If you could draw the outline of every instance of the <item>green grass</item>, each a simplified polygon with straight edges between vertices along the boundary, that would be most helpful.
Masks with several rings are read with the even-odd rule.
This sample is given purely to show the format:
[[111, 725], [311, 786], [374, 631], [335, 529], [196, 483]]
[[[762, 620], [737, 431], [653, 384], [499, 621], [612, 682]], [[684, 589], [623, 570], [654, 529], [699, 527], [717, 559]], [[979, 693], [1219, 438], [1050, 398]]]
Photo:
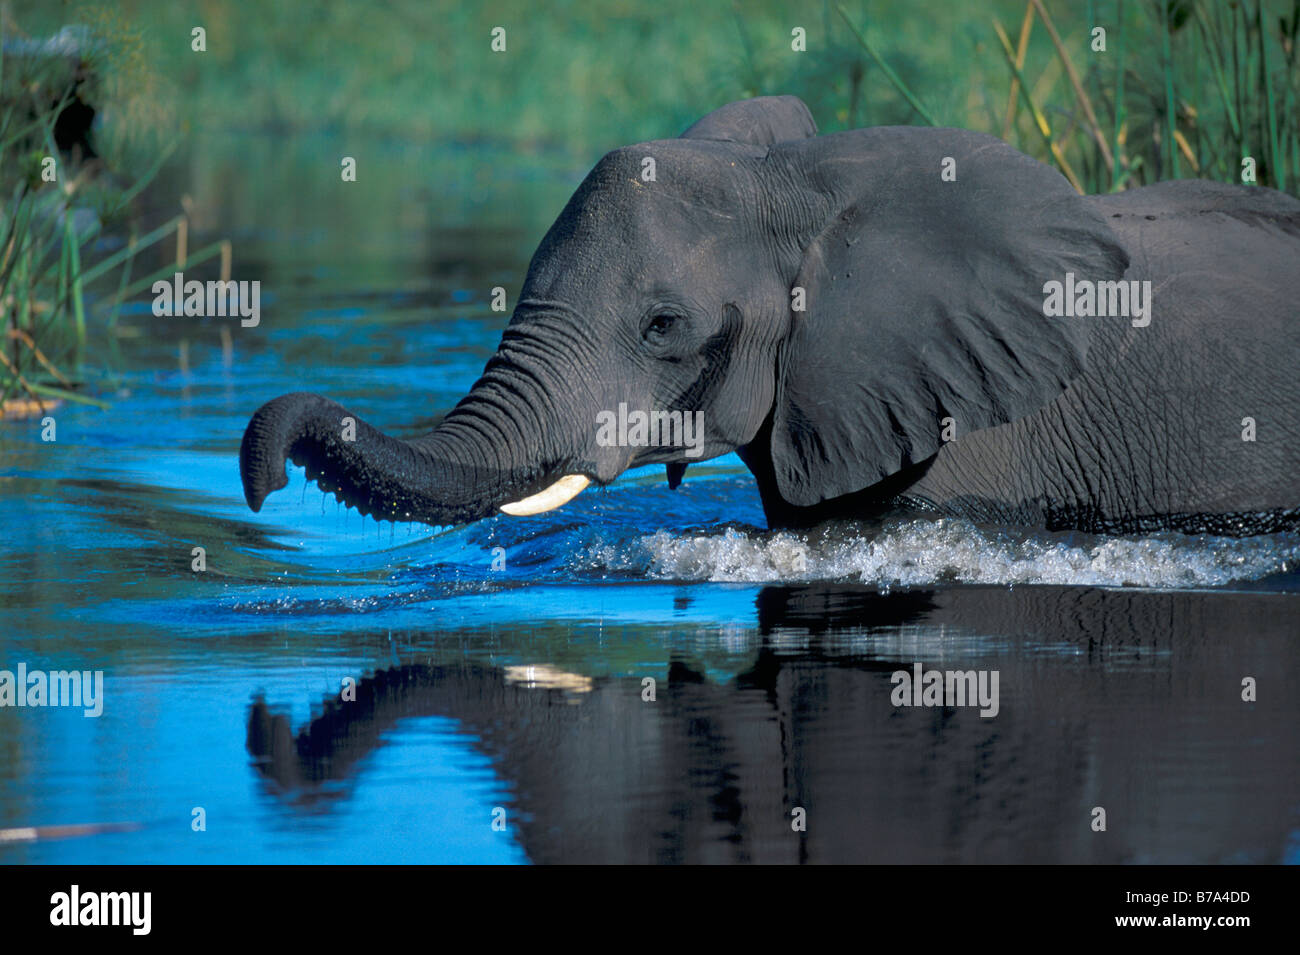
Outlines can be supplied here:
[[[116, 282], [117, 294], [101, 297], [110, 326], [122, 300], [148, 286], [130, 282], [130, 269], [138, 252], [176, 232], [181, 216], [142, 237], [135, 236], [129, 217], [130, 203], [157, 171], [165, 154], [157, 156], [134, 186], [58, 149], [54, 137], [55, 118], [71, 98], [72, 69], [62, 58], [27, 55], [6, 57], [0, 45], [0, 417], [44, 412], [50, 401], [67, 400], [103, 406], [103, 402], [82, 392], [79, 378], [88, 343], [88, 286], [97, 281]], [[99, 241], [115, 230], [122, 233], [119, 251], [105, 254]], [[8, 21], [0, 35], [13, 36]]]
[[[785, 91], [804, 97], [824, 131], [867, 125], [928, 122], [1003, 134], [1013, 76], [997, 31], [1018, 34], [1027, 1], [885, 3], [864, 0], [704, 2], [697, 0], [500, 0], [479, 4], [430, 0], [391, 0], [385, 4], [271, 0], [251, 6], [241, 0], [118, 0], [112, 3], [24, 0], [12, 6], [33, 34], [79, 19], [133, 40], [117, 71], [131, 74], [111, 108], [106, 136], [129, 142], [149, 131], [191, 128], [354, 133], [419, 140], [482, 139], [551, 145], [581, 158], [622, 143], [671, 135], [726, 100]], [[1092, 192], [1186, 174], [1239, 181], [1243, 155], [1256, 158], [1259, 183], [1293, 189], [1300, 176], [1300, 92], [1295, 54], [1300, 0], [1045, 0], [1056, 38], [1036, 11], [1020, 70], [1026, 80], [1007, 136], [1014, 144], [1046, 161], [1056, 161], [1033, 112], [1039, 110], [1062, 154]], [[490, 52], [489, 32], [497, 25], [507, 29], [507, 53]], [[1092, 26], [1107, 28], [1107, 51], [1094, 53], [1089, 46]], [[791, 29], [806, 30], [808, 53], [791, 50]], [[207, 52], [191, 51], [191, 29], [205, 28]]]

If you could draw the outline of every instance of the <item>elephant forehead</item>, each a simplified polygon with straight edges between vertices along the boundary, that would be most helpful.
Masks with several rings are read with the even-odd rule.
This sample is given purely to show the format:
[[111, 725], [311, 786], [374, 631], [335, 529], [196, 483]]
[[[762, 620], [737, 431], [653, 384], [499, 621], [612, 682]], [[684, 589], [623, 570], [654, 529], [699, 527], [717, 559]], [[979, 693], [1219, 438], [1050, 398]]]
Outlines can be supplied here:
[[742, 217], [754, 205], [757, 189], [752, 167], [751, 147], [727, 143], [668, 140], [643, 143], [614, 150], [601, 159], [579, 189], [585, 211], [599, 217], [602, 212], [614, 212], [649, 220], [678, 218], [682, 216], [729, 221]]
[[731, 144], [660, 141], [625, 147], [607, 154], [583, 181], [541, 243], [533, 259], [529, 275], [530, 295], [558, 295], [584, 284], [600, 288], [600, 280], [620, 275], [669, 280], [683, 265], [731, 243], [744, 231], [756, 208], [757, 185], [743, 148]]

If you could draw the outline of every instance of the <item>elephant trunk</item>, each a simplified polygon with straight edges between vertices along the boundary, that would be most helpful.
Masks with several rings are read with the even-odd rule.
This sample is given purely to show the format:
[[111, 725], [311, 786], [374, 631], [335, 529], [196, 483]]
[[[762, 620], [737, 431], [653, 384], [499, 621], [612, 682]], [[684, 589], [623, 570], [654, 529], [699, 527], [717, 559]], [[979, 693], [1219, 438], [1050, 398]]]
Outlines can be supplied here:
[[257, 512], [268, 494], [287, 485], [286, 461], [305, 467], [308, 478], [349, 505], [378, 519], [446, 525], [474, 521], [503, 509], [516, 514], [536, 513], [559, 505], [586, 486], [591, 468], [574, 464], [574, 449], [563, 448], [555, 435], [572, 431], [560, 427], [538, 357], [517, 342], [512, 350], [508, 344], [492, 359], [479, 382], [433, 433], [406, 441], [386, 435], [327, 398], [309, 393], [286, 394], [267, 403], [254, 414], [242, 441], [239, 465], [248, 506]]

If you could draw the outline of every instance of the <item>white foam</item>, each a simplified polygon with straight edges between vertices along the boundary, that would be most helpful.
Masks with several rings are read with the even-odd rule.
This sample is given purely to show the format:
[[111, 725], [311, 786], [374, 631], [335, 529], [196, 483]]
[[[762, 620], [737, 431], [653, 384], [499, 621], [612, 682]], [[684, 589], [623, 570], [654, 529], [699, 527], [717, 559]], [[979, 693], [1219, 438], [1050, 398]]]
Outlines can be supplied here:
[[869, 535], [857, 529], [818, 535], [728, 529], [719, 533], [685, 534], [662, 531], [627, 542], [593, 545], [583, 556], [585, 568], [637, 573], [660, 579], [731, 582], [769, 582], [823, 580], [856, 581], [886, 586], [904, 586], [951, 582], [1011, 584], [1025, 583], [1172, 588], [1216, 586], [1293, 571], [1300, 562], [1300, 537], [1283, 534], [1242, 539], [1168, 534], [1133, 537], [1095, 537], [1084, 535], [1039, 535], [987, 529], [956, 519], [895, 522]]

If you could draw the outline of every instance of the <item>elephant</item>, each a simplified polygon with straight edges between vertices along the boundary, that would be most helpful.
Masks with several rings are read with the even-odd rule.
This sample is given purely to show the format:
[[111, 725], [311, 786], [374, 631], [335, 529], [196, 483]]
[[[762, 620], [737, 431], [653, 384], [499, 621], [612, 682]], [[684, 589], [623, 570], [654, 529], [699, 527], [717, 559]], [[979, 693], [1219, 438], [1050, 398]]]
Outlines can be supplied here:
[[245, 497], [254, 511], [286, 481], [288, 458], [348, 505], [380, 519], [452, 526], [503, 512], [524, 517], [562, 505], [590, 484], [607, 485], [628, 468], [662, 463], [674, 489], [689, 464], [735, 451], [753, 474], [769, 527], [792, 528], [899, 512], [960, 516], [981, 522], [1109, 533], [1163, 530], [1244, 536], [1300, 525], [1297, 330], [1300, 326], [1300, 201], [1269, 188], [1194, 180], [1169, 181], [1108, 195], [1080, 195], [1057, 171], [989, 135], [954, 128], [874, 127], [820, 135], [807, 106], [791, 95], [732, 102], [703, 117], [678, 137], [615, 149], [600, 159], [567, 204], [533, 256], [514, 312], [480, 378], [430, 434], [400, 441], [359, 420], [344, 440], [345, 407], [301, 391], [279, 397], [256, 410], [243, 437], [239, 460]]

